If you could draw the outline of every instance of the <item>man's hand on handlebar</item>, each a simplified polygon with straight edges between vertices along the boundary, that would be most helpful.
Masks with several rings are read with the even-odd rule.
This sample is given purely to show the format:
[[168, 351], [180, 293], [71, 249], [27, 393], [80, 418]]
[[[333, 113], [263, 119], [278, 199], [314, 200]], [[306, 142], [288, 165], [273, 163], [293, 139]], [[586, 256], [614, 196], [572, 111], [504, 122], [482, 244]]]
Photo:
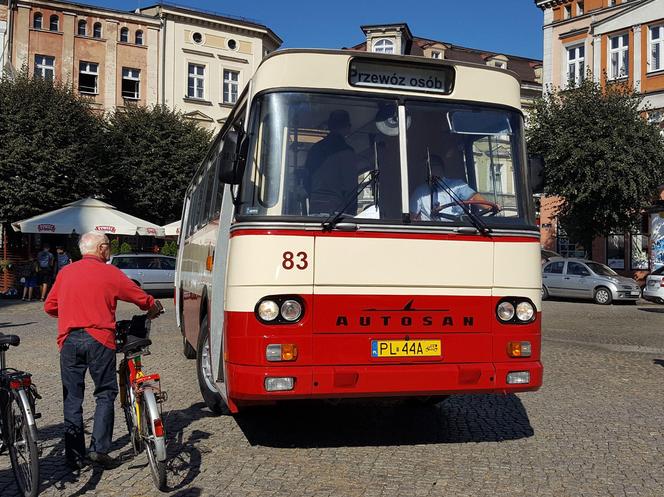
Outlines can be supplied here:
[[162, 305], [159, 300], [155, 300], [153, 306], [149, 309], [147, 313], [147, 317], [152, 320], [153, 319], [154, 319], [164, 312], [163, 306]]

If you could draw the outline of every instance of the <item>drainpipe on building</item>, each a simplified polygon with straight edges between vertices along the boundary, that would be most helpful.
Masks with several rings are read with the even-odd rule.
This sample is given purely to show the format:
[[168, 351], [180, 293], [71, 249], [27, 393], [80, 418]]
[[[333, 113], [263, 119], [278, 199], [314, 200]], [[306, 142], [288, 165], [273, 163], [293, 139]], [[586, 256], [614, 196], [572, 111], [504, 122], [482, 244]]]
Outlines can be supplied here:
[[161, 83], [162, 89], [161, 105], [164, 106], [165, 104], [165, 99], [166, 73], [165, 69], [166, 55], [166, 35], [167, 23], [165, 17], [163, 13], [163, 8], [159, 7], [159, 15], [161, 23], [162, 29], [162, 42], [161, 46], [162, 54], [161, 52], [162, 62], [161, 70], [162, 72], [162, 79]]
[[[13, 63], [12, 51], [13, 47], [13, 4], [12, 0], [8, 0], [7, 10], [8, 8], [7, 27], [6, 35], [7, 37], [7, 52], [3, 61], [5, 66]], [[0, 68], [0, 72], [1, 74], [5, 68]]]

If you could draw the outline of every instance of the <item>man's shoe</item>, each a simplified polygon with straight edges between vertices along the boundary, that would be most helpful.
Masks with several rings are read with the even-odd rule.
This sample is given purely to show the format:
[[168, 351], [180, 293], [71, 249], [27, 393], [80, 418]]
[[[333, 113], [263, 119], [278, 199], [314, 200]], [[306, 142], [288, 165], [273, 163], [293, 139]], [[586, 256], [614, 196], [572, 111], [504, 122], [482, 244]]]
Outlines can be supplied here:
[[67, 457], [66, 462], [67, 467], [75, 471], [79, 471], [84, 468], [86, 465], [86, 461], [80, 458], [68, 458]]
[[117, 459], [112, 457], [107, 454], [99, 452], [89, 452], [88, 457], [92, 462], [101, 466], [105, 469], [113, 469], [118, 467], [122, 463]]

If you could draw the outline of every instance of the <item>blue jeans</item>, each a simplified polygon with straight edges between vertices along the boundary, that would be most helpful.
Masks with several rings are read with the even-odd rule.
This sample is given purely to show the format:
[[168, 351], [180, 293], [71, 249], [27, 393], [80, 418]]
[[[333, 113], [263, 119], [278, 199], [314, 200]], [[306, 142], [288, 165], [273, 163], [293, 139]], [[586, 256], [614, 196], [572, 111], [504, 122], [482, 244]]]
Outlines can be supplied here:
[[109, 453], [111, 446], [114, 421], [114, 405], [118, 390], [116, 374], [116, 352], [104, 346], [83, 330], [71, 330], [64, 343], [60, 355], [61, 378], [63, 386], [65, 438], [65, 454], [68, 459], [79, 459], [85, 456], [85, 443], [83, 427], [82, 405], [84, 397], [85, 379], [86, 370], [88, 370], [95, 386], [94, 394], [96, 401], [92, 438], [90, 444], [90, 452]]

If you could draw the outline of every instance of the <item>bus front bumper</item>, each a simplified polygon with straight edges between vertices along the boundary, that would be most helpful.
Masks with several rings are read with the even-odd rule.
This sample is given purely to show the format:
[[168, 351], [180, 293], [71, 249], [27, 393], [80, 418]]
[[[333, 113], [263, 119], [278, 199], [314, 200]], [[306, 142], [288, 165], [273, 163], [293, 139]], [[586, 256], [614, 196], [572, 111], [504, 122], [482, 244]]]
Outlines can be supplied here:
[[[238, 365], [227, 363], [226, 377], [229, 396], [233, 401], [271, 401], [284, 399], [375, 397], [399, 397], [472, 393], [511, 393], [537, 390], [542, 384], [543, 371], [541, 361], [515, 361], [508, 363], [453, 364], [404, 364], [349, 366], [302, 366], [272, 367]], [[292, 378], [292, 389], [284, 391], [268, 391], [267, 386], [269, 378]], [[522, 373], [515, 375], [523, 381], [524, 377], [529, 377], [527, 383], [508, 384], [509, 373]]]

